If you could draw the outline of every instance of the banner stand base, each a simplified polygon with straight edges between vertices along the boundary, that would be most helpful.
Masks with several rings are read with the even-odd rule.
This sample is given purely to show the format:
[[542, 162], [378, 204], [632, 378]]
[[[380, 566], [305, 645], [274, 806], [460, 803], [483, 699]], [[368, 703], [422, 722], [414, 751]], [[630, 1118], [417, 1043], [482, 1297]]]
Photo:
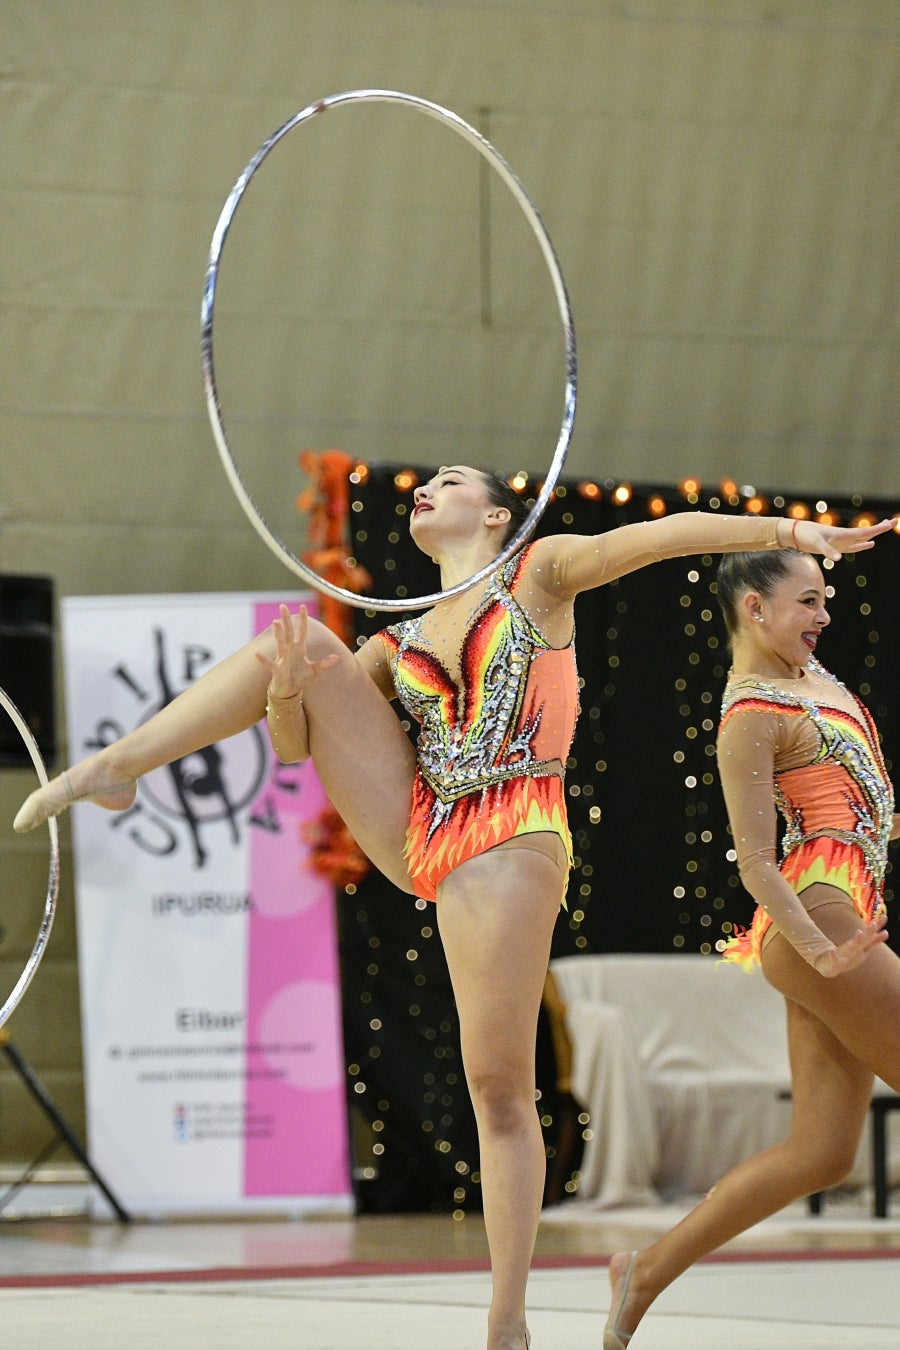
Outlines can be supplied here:
[[13, 1196], [26, 1185], [42, 1162], [51, 1155], [61, 1141], [65, 1142], [107, 1199], [120, 1223], [131, 1222], [131, 1217], [121, 1204], [92, 1164], [82, 1145], [42, 1084], [13, 1043], [7, 1030], [0, 1027], [0, 1047], [48, 1118], [56, 1128], [57, 1133], [25, 1171], [20, 1179], [0, 1195], [0, 1216]]

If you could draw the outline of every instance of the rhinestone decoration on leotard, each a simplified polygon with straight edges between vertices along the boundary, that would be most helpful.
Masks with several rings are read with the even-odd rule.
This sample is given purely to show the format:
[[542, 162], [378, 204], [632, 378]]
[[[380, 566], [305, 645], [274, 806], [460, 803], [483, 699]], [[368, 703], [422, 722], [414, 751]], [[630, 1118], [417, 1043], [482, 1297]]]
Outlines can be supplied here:
[[[893, 812], [893, 793], [886, 771], [876, 730], [867, 708], [857, 699], [858, 718], [755, 678], [729, 686], [723, 704], [723, 718], [738, 705], [758, 702], [760, 694], [767, 703], [783, 708], [805, 712], [814, 723], [822, 741], [816, 764], [830, 759], [842, 767], [860, 791], [847, 799], [857, 818], [857, 827], [852, 831], [834, 830], [835, 837], [858, 846], [863, 852], [867, 870], [874, 885], [880, 889], [884, 879]], [[777, 804], [786, 822], [782, 851], [784, 857], [806, 840], [801, 813], [789, 802], [779, 786], [776, 777], [774, 790]], [[829, 680], [848, 697], [853, 697], [843, 684], [815, 660], [810, 660], [809, 670]]]
[[[722, 723], [743, 710], [782, 713], [809, 718], [818, 732], [819, 748], [813, 760], [792, 770], [775, 771], [772, 796], [786, 824], [780, 870], [798, 894], [816, 879], [846, 890], [863, 918], [869, 919], [883, 904], [883, 889], [887, 860], [887, 846], [893, 822], [893, 795], [874, 722], [867, 708], [814, 659], [809, 663], [809, 671], [825, 679], [856, 705], [855, 713], [822, 700], [816, 701], [754, 677], [736, 681], [725, 690]], [[794, 775], [805, 775], [829, 765], [844, 774], [839, 791], [844, 807], [855, 822], [851, 830], [837, 823], [810, 830], [804, 800]], [[725, 958], [746, 965], [759, 958], [763, 936], [771, 921], [765, 909], [757, 906], [749, 932], [735, 927], [735, 937], [723, 946]], [[808, 808], [812, 797], [805, 795]]]
[[538, 652], [553, 650], [518, 604], [511, 590], [527, 558], [529, 551], [507, 564], [492, 580], [463, 635], [459, 660], [460, 678], [458, 682], [422, 636], [422, 618], [418, 616], [387, 630], [395, 645], [391, 654], [395, 685], [405, 708], [421, 723], [418, 750], [419, 766], [437, 795], [433, 828], [440, 824], [448, 807], [462, 795], [482, 790], [509, 779], [557, 772], [557, 763], [537, 758], [533, 747], [543, 716], [539, 707], [532, 716], [522, 715], [530, 663]]
[[537, 620], [517, 600], [515, 590], [527, 577], [532, 548], [496, 572], [474, 612], [460, 616], [456, 634], [447, 638], [447, 614], [435, 639], [429, 634], [428, 619], [412, 619], [380, 633], [389, 656], [395, 688], [405, 707], [421, 724], [406, 850], [409, 869], [419, 895], [434, 900], [441, 880], [462, 862], [521, 835], [558, 834], [572, 862], [571, 836], [566, 818], [562, 778], [578, 714], [577, 677], [572, 636], [562, 648], [552, 647], [537, 628]]

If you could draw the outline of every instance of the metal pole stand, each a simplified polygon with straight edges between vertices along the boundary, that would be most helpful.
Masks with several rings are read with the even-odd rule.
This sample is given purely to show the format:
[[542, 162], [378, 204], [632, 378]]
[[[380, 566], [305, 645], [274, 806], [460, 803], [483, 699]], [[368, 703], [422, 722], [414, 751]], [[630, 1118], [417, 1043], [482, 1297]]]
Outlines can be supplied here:
[[84, 1167], [110, 1204], [120, 1222], [127, 1223], [131, 1221], [131, 1217], [115, 1196], [89, 1159], [83, 1147], [53, 1101], [46, 1089], [14, 1045], [7, 1030], [0, 1027], [0, 1046], [28, 1089], [56, 1128], [57, 1134], [51, 1142], [38, 1156], [26, 1171], [21, 1179], [0, 1196], [0, 1214], [15, 1193], [30, 1180], [36, 1168], [55, 1148], [62, 1139]]

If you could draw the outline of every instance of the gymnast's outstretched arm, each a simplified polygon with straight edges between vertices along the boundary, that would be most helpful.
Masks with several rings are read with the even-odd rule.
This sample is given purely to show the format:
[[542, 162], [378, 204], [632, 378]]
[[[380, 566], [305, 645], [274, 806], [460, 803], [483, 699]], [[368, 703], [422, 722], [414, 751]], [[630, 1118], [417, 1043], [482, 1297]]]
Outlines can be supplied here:
[[869, 527], [837, 527], [779, 517], [731, 516], [700, 512], [682, 512], [663, 519], [625, 525], [596, 536], [558, 535], [537, 541], [533, 550], [544, 588], [559, 597], [571, 597], [660, 560], [706, 552], [718, 553], [775, 548], [791, 548], [837, 560], [845, 552], [856, 552], [872, 548], [876, 536], [894, 527], [892, 519]]

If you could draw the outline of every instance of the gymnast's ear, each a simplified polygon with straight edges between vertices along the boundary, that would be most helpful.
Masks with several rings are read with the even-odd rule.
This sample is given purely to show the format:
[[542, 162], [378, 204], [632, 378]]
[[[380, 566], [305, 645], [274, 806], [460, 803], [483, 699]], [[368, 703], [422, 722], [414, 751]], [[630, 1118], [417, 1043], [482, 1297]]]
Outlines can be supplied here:
[[748, 590], [738, 597], [736, 608], [739, 617], [742, 622], [749, 622], [761, 623], [763, 619], [762, 607], [763, 597], [758, 591]]

